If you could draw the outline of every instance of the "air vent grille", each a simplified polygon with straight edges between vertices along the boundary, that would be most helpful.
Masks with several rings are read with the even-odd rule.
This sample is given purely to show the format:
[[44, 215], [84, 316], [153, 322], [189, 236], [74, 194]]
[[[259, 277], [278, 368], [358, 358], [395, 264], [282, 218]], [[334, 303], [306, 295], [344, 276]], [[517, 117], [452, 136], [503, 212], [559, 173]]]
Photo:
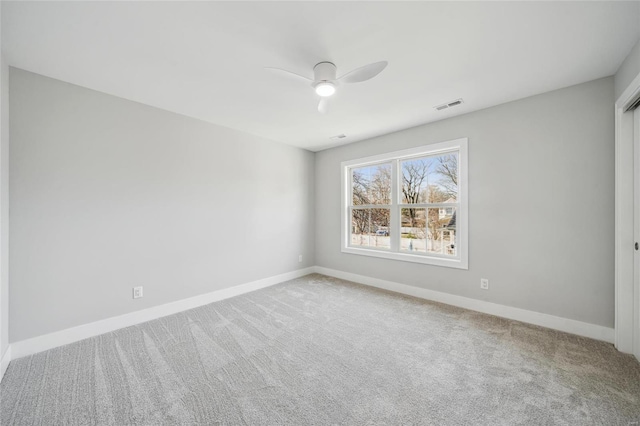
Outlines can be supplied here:
[[463, 99], [457, 99], [447, 103], [439, 105], [434, 107], [437, 111], [441, 111], [449, 108], [457, 106], [463, 103]]

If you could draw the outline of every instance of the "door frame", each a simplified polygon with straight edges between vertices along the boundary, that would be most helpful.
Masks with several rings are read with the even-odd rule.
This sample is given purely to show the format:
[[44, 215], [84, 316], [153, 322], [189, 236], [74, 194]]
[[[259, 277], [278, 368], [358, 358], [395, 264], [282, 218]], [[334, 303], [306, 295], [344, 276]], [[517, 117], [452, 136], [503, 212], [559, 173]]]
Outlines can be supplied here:
[[[640, 244], [640, 108], [637, 108], [633, 111], [634, 141], [634, 233], [636, 244]], [[640, 360], [640, 252], [637, 248], [634, 252], [634, 281], [633, 314], [633, 325], [632, 327], [633, 341], [632, 353]]]
[[640, 147], [634, 148], [634, 111], [624, 112], [625, 108], [640, 94], [640, 73], [615, 102], [615, 292], [615, 347], [622, 352], [632, 353], [640, 360], [640, 326], [636, 320], [640, 314], [636, 312], [640, 307], [640, 301], [635, 300], [640, 296], [640, 266], [637, 260], [640, 256], [633, 246], [636, 241], [640, 242], [640, 224], [635, 217], [635, 190], [640, 194], [640, 186], [634, 184], [636, 173], [640, 173]]

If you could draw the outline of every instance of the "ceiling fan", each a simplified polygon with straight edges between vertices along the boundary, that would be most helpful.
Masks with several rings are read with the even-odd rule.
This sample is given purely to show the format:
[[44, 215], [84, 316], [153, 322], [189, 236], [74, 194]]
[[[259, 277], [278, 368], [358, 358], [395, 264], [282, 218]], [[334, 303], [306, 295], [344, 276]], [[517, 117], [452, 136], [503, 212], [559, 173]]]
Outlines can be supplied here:
[[315, 65], [313, 69], [314, 74], [314, 78], [312, 79], [293, 72], [277, 68], [267, 67], [266, 69], [275, 71], [301, 79], [310, 84], [321, 98], [317, 109], [321, 113], [327, 113], [328, 107], [328, 98], [334, 94], [338, 86], [343, 83], [354, 83], [363, 82], [373, 78], [385, 69], [388, 63], [387, 61], [376, 62], [353, 70], [337, 78], [337, 68], [335, 64], [327, 61], [323, 61]]

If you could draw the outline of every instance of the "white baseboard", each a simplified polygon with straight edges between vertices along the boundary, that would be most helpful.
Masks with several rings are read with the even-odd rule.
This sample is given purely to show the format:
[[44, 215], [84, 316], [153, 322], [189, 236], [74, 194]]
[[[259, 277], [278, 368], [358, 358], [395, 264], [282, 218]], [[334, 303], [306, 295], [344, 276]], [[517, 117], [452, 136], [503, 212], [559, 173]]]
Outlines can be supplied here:
[[1, 382], [11, 360], [12, 352], [12, 348], [10, 344], [2, 358], [0, 362], [0, 382]]
[[443, 303], [467, 309], [540, 326], [607, 342], [614, 343], [614, 329], [602, 326], [527, 310], [446, 293], [420, 288], [399, 283], [317, 266], [314, 269], [317, 273], [383, 289], [420, 298]]
[[[214, 302], [247, 293], [306, 275], [314, 272], [314, 267], [302, 269], [266, 278], [197, 296], [106, 319], [12, 343], [10, 347], [12, 360], [71, 343], [162, 317], [194, 308]], [[5, 368], [3, 359], [3, 368]]]
[[315, 272], [326, 275], [408, 295], [464, 308], [505, 318], [541, 326], [603, 341], [610, 343], [614, 343], [614, 329], [597, 325], [564, 318], [436, 291], [322, 267], [315, 266], [247, 283], [198, 296], [106, 319], [13, 343], [9, 347], [0, 364], [0, 380], [11, 360], [15, 359], [141, 323], [267, 287]]

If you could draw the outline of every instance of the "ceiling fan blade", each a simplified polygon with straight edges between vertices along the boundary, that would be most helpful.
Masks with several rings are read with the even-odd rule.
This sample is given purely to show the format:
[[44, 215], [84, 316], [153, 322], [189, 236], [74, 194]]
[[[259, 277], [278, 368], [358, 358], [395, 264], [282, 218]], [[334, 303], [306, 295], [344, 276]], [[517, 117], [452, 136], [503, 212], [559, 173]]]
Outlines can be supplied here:
[[370, 79], [374, 77], [384, 70], [389, 63], [386, 61], [382, 61], [374, 63], [353, 70], [342, 76], [337, 80], [347, 83], [356, 83], [365, 81]]
[[290, 77], [293, 77], [297, 79], [301, 79], [305, 81], [306, 83], [313, 82], [313, 80], [309, 78], [293, 72], [282, 69], [271, 67], [265, 67], [266, 70], [269, 70], [277, 73], [283, 75]]
[[322, 97], [318, 105], [318, 111], [323, 114], [326, 114], [328, 111], [328, 106], [329, 102], [327, 97]]

